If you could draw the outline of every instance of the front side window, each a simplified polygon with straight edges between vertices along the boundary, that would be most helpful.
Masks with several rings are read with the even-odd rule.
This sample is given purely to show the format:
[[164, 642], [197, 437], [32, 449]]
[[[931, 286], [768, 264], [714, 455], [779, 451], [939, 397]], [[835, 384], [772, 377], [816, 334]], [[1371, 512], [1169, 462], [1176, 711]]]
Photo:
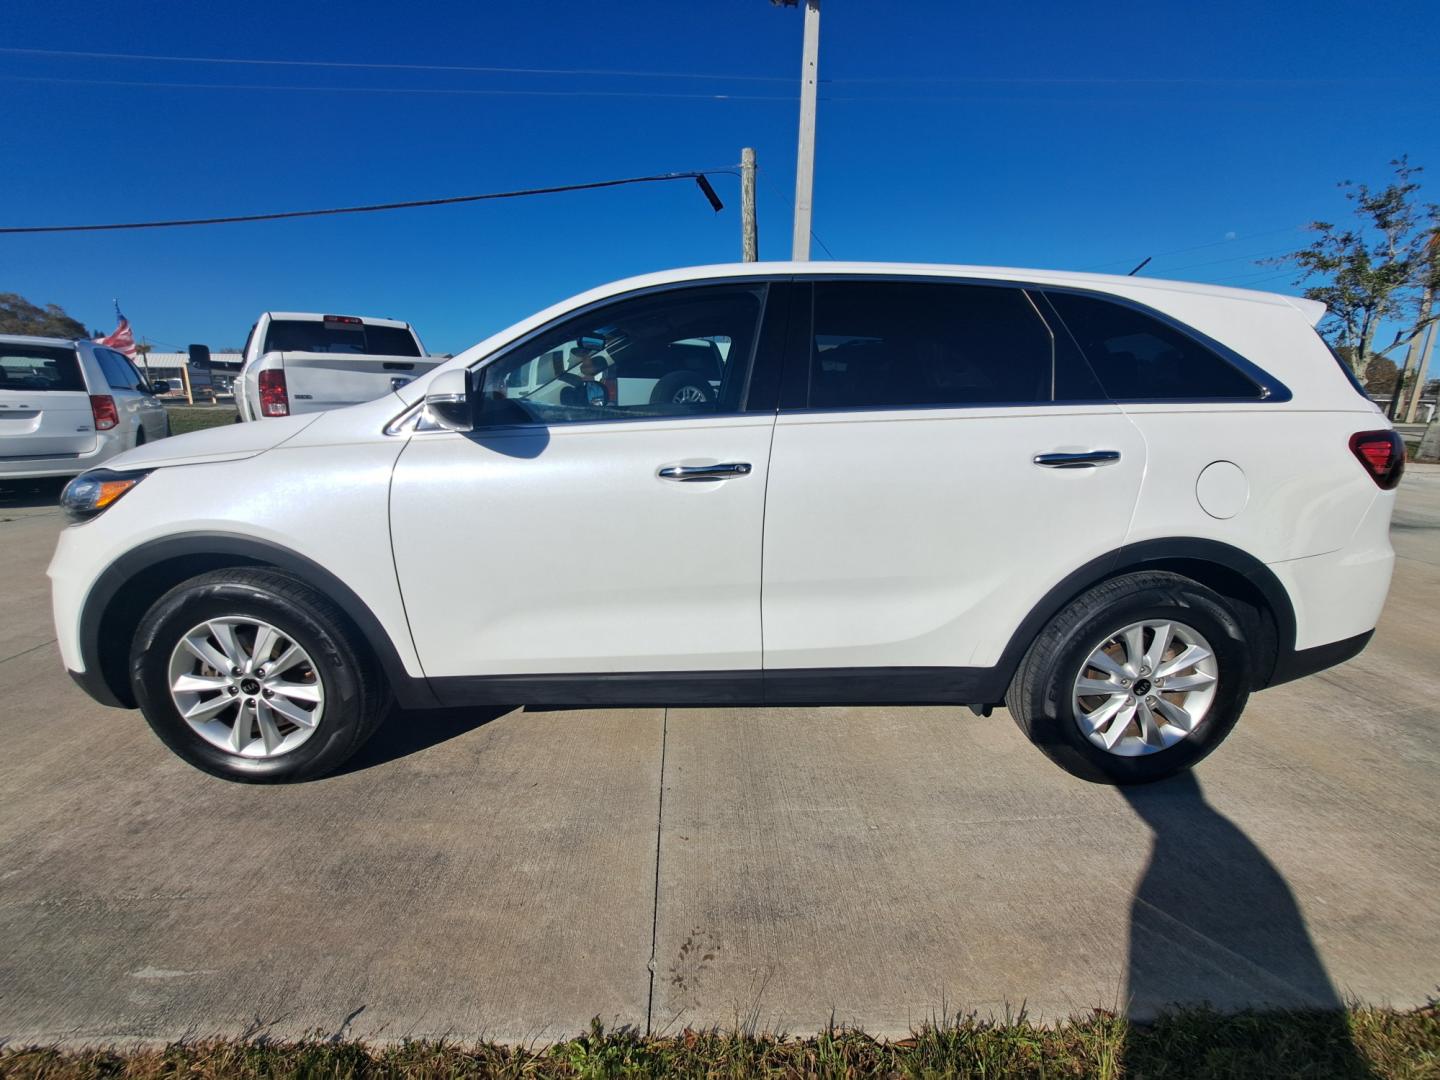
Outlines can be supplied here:
[[1032, 403], [1052, 400], [1053, 336], [1022, 289], [945, 283], [823, 281], [815, 283], [808, 405], [812, 408], [894, 407]]
[[16, 344], [0, 342], [0, 390], [31, 391], [84, 391], [86, 387], [74, 349], [44, 346]]
[[1045, 294], [1083, 352], [1108, 397], [1121, 401], [1192, 399], [1260, 399], [1263, 395], [1256, 383], [1210, 349], [1179, 330], [1142, 311], [1097, 297], [1057, 291]]
[[763, 308], [764, 285], [695, 287], [625, 300], [575, 319], [488, 365], [479, 371], [480, 424], [545, 424], [734, 413], [740, 410], [746, 375]]

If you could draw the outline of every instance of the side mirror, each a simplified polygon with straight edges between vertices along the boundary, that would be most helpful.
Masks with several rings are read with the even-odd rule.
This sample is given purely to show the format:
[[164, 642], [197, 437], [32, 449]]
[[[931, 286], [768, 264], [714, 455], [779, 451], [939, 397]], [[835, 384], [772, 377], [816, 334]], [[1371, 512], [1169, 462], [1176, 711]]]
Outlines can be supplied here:
[[460, 368], [441, 372], [432, 379], [427, 388], [424, 403], [425, 414], [437, 426], [447, 430], [465, 432], [473, 430], [475, 416], [470, 390], [470, 371]]
[[168, 380], [156, 380], [148, 383], [148, 392], [155, 395], [165, 394], [170, 392], [171, 386]]

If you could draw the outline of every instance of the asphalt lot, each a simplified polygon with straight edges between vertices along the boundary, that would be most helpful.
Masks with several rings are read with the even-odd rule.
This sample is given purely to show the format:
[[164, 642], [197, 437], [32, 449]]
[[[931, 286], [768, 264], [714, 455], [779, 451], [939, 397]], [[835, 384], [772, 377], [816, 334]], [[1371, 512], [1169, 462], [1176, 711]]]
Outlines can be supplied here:
[[960, 708], [575, 710], [397, 716], [344, 775], [279, 789], [232, 785], [191, 770], [163, 749], [138, 716], [93, 705], [63, 674], [54, 645], [44, 572], [61, 519], [42, 494], [0, 499], [5, 592], [0, 659], [0, 1040], [89, 1042], [225, 1034], [487, 1037], [538, 1041], [578, 1032], [592, 1018], [657, 1031], [736, 1022], [808, 1034], [834, 1020], [891, 1035], [942, 1011], [1000, 1012], [1023, 1003], [1040, 1019], [1105, 1005], [1143, 1016], [1169, 1001], [1282, 1005], [1334, 1003], [1344, 996], [1399, 1006], [1423, 1003], [1440, 983], [1440, 468], [1412, 467], [1403, 485], [1393, 538], [1400, 556], [1388, 606], [1372, 647], [1349, 665], [1257, 696], [1231, 739], [1190, 777], [1127, 793], [1070, 779], [1028, 746], [1004, 713], [983, 720]]

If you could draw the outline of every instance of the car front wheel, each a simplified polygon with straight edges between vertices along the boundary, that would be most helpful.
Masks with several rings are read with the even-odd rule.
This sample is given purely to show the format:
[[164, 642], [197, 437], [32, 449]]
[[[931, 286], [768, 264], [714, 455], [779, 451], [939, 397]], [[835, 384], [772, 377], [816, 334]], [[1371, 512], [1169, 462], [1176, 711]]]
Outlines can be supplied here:
[[1073, 774], [1091, 781], [1130, 784], [1157, 781], [1191, 766], [1213, 751], [1232, 729], [1249, 698], [1250, 654], [1240, 622], [1218, 594], [1190, 579], [1169, 572], [1144, 572], [1121, 576], [1089, 590], [1057, 614], [1033, 644], [1015, 674], [1006, 703], [1020, 728], [1047, 756]]
[[229, 569], [198, 576], [168, 591], [145, 615], [135, 637], [130, 670], [137, 699], [149, 725], [168, 747], [192, 765], [216, 776], [243, 782], [281, 782], [311, 778], [334, 770], [363, 744], [382, 718], [387, 697], [372, 661], [342, 613], [333, 603], [297, 578], [271, 570]]

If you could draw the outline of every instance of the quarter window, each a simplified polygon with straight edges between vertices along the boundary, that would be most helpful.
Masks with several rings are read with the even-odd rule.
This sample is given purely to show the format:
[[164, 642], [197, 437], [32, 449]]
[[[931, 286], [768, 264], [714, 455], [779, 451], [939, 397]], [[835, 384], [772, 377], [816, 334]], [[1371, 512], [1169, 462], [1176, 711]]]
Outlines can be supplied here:
[[125, 390], [136, 390], [141, 379], [124, 356], [107, 348], [96, 348], [94, 352], [109, 385], [112, 389]]
[[696, 287], [626, 300], [578, 318], [482, 368], [478, 375], [482, 424], [546, 424], [738, 413], [763, 305], [764, 286]]
[[1077, 343], [1108, 396], [1119, 401], [1194, 399], [1260, 399], [1260, 387], [1217, 354], [1183, 332], [1137, 309], [1095, 297], [1065, 292], [1048, 292], [1046, 296]]
[[816, 282], [810, 364], [809, 407], [816, 408], [893, 407], [1049, 402], [1052, 398], [1054, 342], [1050, 331], [1020, 288], [960, 285], [956, 283], [863, 282]]

